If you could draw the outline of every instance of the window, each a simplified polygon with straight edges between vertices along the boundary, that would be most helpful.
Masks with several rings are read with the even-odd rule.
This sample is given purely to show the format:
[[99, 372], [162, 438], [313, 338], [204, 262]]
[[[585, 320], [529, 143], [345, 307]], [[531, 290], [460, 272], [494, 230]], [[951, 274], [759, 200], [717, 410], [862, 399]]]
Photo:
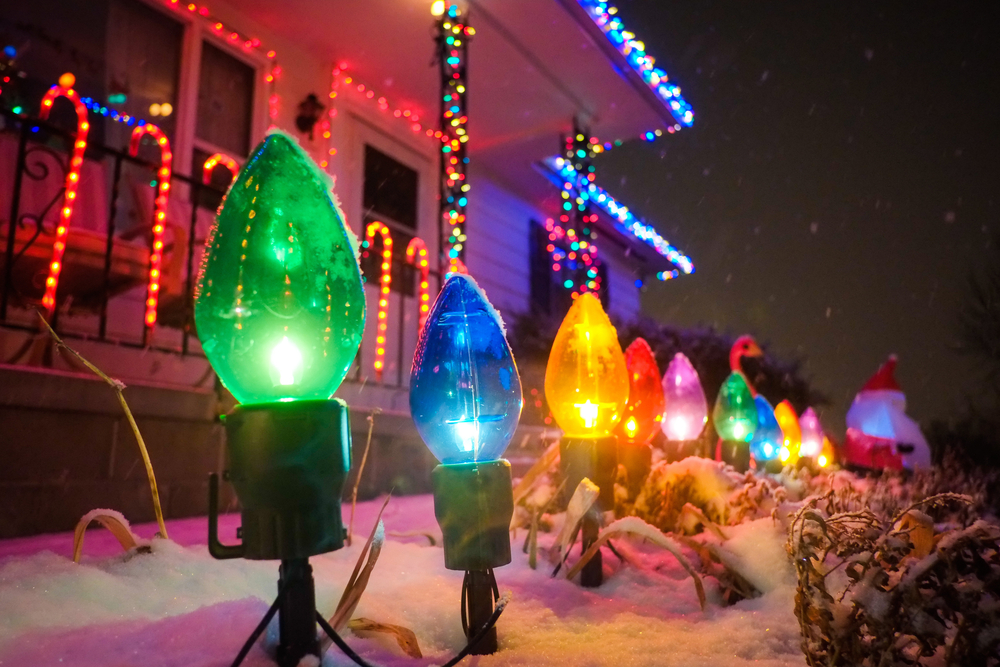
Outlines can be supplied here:
[[253, 103], [255, 69], [206, 41], [202, 45], [199, 81], [196, 134], [199, 143], [224, 152], [239, 157], [248, 156]]
[[[89, 0], [80, 3], [61, 0], [31, 0], [27, 2], [6, 2], [0, 14], [0, 43], [17, 48], [16, 65], [28, 75], [14, 87], [5, 86], [2, 102], [6, 107], [22, 106], [29, 114], [37, 114], [42, 95], [67, 71], [76, 75], [75, 91], [107, 108], [157, 124], [169, 138], [177, 163], [187, 165], [187, 157], [194, 157], [190, 172], [199, 177], [201, 163], [196, 158], [221, 151], [240, 159], [248, 154], [253, 133], [258, 67], [214, 38], [200, 21], [187, 22], [143, 0]], [[89, 143], [127, 150], [132, 128], [92, 113]], [[55, 104], [50, 121], [62, 127], [75, 128], [77, 120], [70, 104]], [[199, 39], [206, 34], [200, 45], [200, 61], [185, 60], [185, 37]], [[181, 73], [185, 72], [197, 90], [197, 101], [180, 89]], [[194, 127], [194, 137], [177, 131], [178, 119]]]
[[418, 173], [389, 156], [366, 144], [365, 146], [364, 169], [363, 205], [366, 215], [372, 215], [388, 223], [393, 222], [413, 230], [417, 230], [417, 207]]
[[[183, 24], [137, 0], [91, 0], [87, 2], [69, 3], [56, 0], [33, 0], [7, 3], [0, 18], [0, 40], [17, 48], [16, 65], [28, 75], [19, 84], [20, 90], [5, 94], [10, 106], [19, 104], [34, 115], [45, 92], [67, 71], [76, 76], [75, 89], [81, 94], [117, 110], [156, 122], [170, 139], [174, 139], [181, 52], [184, 30]], [[89, 141], [123, 149], [128, 146], [129, 129], [111, 121], [92, 122]], [[61, 103], [53, 107], [52, 122], [63, 127], [76, 128], [76, 118], [70, 105]], [[153, 117], [149, 109], [154, 105], [158, 108], [167, 103], [170, 113]], [[15, 104], [11, 93], [18, 98]]]

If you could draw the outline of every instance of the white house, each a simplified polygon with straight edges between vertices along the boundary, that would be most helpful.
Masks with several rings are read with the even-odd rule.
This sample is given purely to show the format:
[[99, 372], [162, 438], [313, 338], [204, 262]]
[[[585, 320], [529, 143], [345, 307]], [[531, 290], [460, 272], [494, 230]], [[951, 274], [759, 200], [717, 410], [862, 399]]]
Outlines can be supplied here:
[[[0, 39], [7, 48], [0, 94], [0, 383], [0, 437], [10, 448], [0, 474], [0, 507], [36, 506], [61, 493], [62, 504], [25, 518], [0, 509], [0, 537], [56, 528], [94, 506], [132, 507], [136, 519], [148, 514], [141, 500], [131, 500], [136, 455], [113, 395], [38, 335], [36, 307], [48, 312], [66, 342], [126, 384], [155, 460], [164, 468], [168, 515], [203, 512], [204, 473], [222, 465], [216, 416], [224, 407], [192, 326], [190, 296], [202, 243], [231, 172], [272, 125], [290, 132], [331, 176], [351, 229], [369, 244], [364, 254], [369, 314], [359, 359], [338, 393], [350, 402], [355, 419], [355, 441], [364, 440], [367, 413], [377, 407], [375, 465], [386, 484], [406, 478], [413, 454], [399, 443], [415, 437], [408, 413], [406, 388], [422, 303], [432, 300], [453, 255], [461, 260], [502, 313], [565, 309], [574, 290], [598, 290], [611, 312], [625, 318], [638, 314], [640, 281], [678, 277], [693, 270], [691, 261], [606, 193], [588, 167], [590, 156], [629, 140], [662, 140], [692, 123], [693, 114], [678, 90], [606, 3], [595, 0], [468, 0], [459, 7], [422, 0], [251, 0], [186, 3], [182, 0], [36, 0], [7, 7], [0, 14]], [[143, 123], [159, 129], [129, 157], [130, 136]], [[48, 121], [40, 122], [46, 92], [59, 82]], [[162, 237], [154, 223], [156, 195], [164, 196]], [[383, 345], [377, 342], [378, 309], [387, 308]], [[151, 272], [151, 249], [163, 242], [160, 270]], [[83, 153], [77, 168], [66, 159], [74, 145]], [[420, 274], [420, 241], [426, 250], [428, 275]], [[90, 125], [84, 149], [78, 125], [84, 117]], [[65, 244], [55, 275], [51, 266], [61, 241]], [[389, 252], [391, 270], [384, 279], [380, 267]], [[213, 189], [201, 184], [206, 162]], [[169, 181], [160, 176], [169, 149]]]

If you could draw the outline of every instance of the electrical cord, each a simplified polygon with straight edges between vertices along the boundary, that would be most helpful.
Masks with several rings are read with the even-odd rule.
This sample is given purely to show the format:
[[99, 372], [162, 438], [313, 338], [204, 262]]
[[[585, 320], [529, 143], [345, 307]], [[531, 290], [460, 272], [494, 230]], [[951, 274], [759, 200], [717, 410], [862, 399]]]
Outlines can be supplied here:
[[[474, 646], [494, 627], [511, 598], [511, 593], [508, 591], [498, 600], [493, 613], [486, 623], [467, 644], [463, 649], [450, 660], [440, 667], [453, 667], [469, 654]], [[317, 618], [320, 625], [333, 642], [340, 648], [343, 653], [361, 667], [378, 667], [359, 656], [330, 625], [322, 615], [317, 611]]]

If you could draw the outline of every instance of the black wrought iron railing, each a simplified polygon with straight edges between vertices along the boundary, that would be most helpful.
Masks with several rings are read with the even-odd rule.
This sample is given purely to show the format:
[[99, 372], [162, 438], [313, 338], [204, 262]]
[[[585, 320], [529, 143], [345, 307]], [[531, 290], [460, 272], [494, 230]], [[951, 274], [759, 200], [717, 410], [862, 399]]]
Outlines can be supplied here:
[[[225, 193], [216, 185], [206, 185], [200, 178], [172, 172], [161, 289], [155, 334], [148, 338], [143, 314], [152, 242], [153, 202], [159, 163], [95, 142], [87, 146], [50, 323], [64, 338], [85, 339], [179, 355], [202, 355], [193, 318], [193, 294], [201, 251], [215, 212], [207, 206]], [[0, 110], [0, 328], [25, 332], [38, 331], [36, 310], [40, 310], [61, 208], [66, 205], [64, 185], [75, 134], [50, 123]], [[367, 277], [370, 314], [368, 331], [349, 378], [394, 387], [405, 387], [417, 336], [420, 311], [421, 271], [406, 258], [404, 244], [399, 243], [391, 261], [393, 281], [388, 308], [389, 334], [378, 356], [374, 329], [379, 301], [380, 264], [362, 261]], [[432, 299], [441, 281], [436, 270], [426, 274]], [[380, 369], [375, 368], [376, 355], [384, 360]], [[4, 358], [2, 362], [16, 362], [20, 359]]]

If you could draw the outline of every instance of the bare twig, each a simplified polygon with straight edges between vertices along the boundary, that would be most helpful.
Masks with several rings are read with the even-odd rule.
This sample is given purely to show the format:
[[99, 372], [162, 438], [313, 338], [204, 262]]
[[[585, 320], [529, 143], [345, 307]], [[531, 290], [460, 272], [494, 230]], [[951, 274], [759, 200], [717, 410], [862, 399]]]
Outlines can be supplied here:
[[146, 470], [150, 486], [156, 519], [157, 519], [160, 537], [168, 538], [167, 531], [162, 512], [157, 485], [152, 465], [145, 444], [138, 427], [123, 395], [125, 384], [119, 380], [110, 377], [86, 359], [76, 351], [65, 344], [39, 311], [39, 317], [42, 323], [52, 337], [57, 347], [67, 351], [108, 384], [114, 389], [128, 421], [136, 438]]
[[355, 514], [358, 491], [361, 479], [366, 463], [372, 438], [374, 425], [374, 416], [380, 413], [381, 409], [376, 406], [367, 417], [369, 426], [366, 443], [356, 477], [352, 492], [351, 510], [351, 514], [346, 542], [348, 547], [352, 545], [353, 531], [353, 526]]

